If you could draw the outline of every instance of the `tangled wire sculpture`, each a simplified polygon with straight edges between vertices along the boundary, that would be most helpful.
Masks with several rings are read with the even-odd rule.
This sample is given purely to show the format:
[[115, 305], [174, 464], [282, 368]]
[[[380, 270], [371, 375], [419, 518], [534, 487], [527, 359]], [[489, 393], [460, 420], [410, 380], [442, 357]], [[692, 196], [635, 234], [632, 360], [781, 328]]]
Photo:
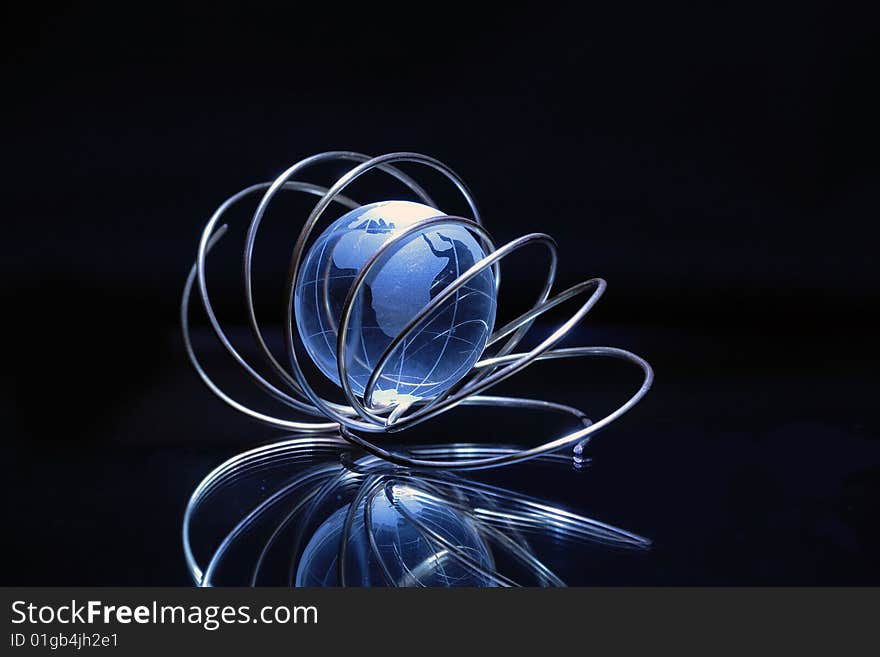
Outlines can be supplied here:
[[[191, 577], [197, 586], [444, 586], [566, 586], [564, 577], [591, 578], [582, 560], [571, 561], [564, 547], [591, 545], [618, 551], [645, 551], [652, 545], [647, 538], [497, 485], [491, 485], [455, 472], [409, 470], [363, 453], [337, 435], [299, 436], [239, 453], [212, 471], [194, 490], [185, 511], [182, 532], [184, 552]], [[416, 458], [489, 458], [517, 454], [521, 449], [505, 445], [449, 444], [413, 448]], [[568, 463], [568, 458], [558, 454], [537, 456], [529, 465], [526, 479], [541, 478], [543, 468], [553, 469]]]
[[[473, 196], [462, 179], [445, 164], [424, 154], [402, 152], [373, 157], [354, 152], [337, 151], [319, 154], [299, 161], [270, 183], [256, 184], [239, 192], [220, 204], [203, 229], [194, 265], [186, 281], [180, 312], [186, 353], [203, 382], [221, 400], [242, 414], [284, 431], [318, 433], [337, 432], [345, 440], [376, 457], [398, 465], [423, 469], [473, 469], [498, 467], [571, 448], [577, 460], [590, 437], [625, 414], [639, 402], [652, 385], [653, 371], [644, 359], [626, 350], [603, 346], [556, 348], [558, 344], [588, 313], [605, 291], [606, 281], [596, 277], [550, 296], [558, 265], [555, 240], [543, 233], [529, 233], [497, 248], [485, 228]], [[335, 367], [345, 399], [342, 403], [320, 397], [301, 368], [299, 351], [305, 347], [294, 326], [295, 298], [310, 237], [330, 204], [335, 202], [350, 211], [367, 208], [341, 193], [354, 181], [375, 169], [401, 182], [425, 207], [438, 208], [421, 184], [397, 167], [401, 164], [416, 164], [431, 168], [452, 182], [469, 207], [470, 218], [436, 213], [413, 222], [383, 244], [359, 269], [330, 334], [335, 337]], [[385, 366], [421, 329], [471, 282], [485, 272], [491, 272], [496, 292], [501, 282], [500, 261], [510, 254], [536, 244], [551, 254], [545, 282], [531, 309], [485, 337], [478, 359], [469, 370], [445, 388], [425, 397], [403, 395], [392, 403], [378, 403], [372, 397]], [[440, 227], [466, 231], [477, 239], [486, 255], [441, 288], [400, 330], [371, 368], [362, 392], [355, 391], [350, 374], [353, 314], [368, 285], [368, 278], [423, 231]], [[385, 448], [365, 436], [405, 431], [461, 404], [542, 410], [567, 415], [577, 421], [577, 429], [540, 445], [511, 452], [484, 454], [477, 457], [456, 453], [446, 458], [421, 457], [410, 451]], [[594, 422], [578, 409], [552, 401], [482, 394], [537, 361], [596, 356], [620, 359], [640, 367], [644, 378], [636, 393], [614, 411]], [[271, 352], [255, 312], [252, 270], [255, 239], [269, 206], [280, 191], [295, 191], [319, 197], [294, 245], [286, 282], [286, 306], [282, 320], [287, 367]], [[247, 197], [263, 193], [247, 231], [243, 257], [244, 298], [249, 326], [261, 355], [277, 381], [272, 383], [238, 352], [219, 323], [207, 292], [206, 261], [211, 249], [227, 228], [220, 223], [228, 210]], [[317, 421], [303, 421], [271, 416], [248, 407], [228, 395], [210, 378], [196, 356], [190, 335], [189, 306], [194, 285], [213, 331], [220, 343], [253, 383], [295, 412], [321, 419]], [[531, 350], [514, 352], [537, 318], [553, 308], [580, 295], [587, 297], [574, 314]], [[354, 163], [353, 167], [328, 187], [294, 179], [312, 166], [330, 162]], [[327, 271], [315, 286], [327, 288]]]

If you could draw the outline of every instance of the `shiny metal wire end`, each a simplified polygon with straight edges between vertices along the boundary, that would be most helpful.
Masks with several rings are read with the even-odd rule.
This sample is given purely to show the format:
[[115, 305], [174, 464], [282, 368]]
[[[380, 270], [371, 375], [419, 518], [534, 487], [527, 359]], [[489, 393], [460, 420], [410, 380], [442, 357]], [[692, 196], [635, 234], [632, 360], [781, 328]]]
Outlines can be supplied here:
[[[252, 185], [221, 203], [204, 227], [193, 266], [187, 278], [180, 309], [184, 343], [190, 361], [206, 386], [227, 405], [254, 419], [284, 431], [319, 433], [338, 432], [342, 438], [376, 457], [407, 468], [474, 469], [497, 467], [572, 448], [577, 461], [590, 437], [632, 409], [650, 389], [654, 371], [643, 358], [622, 349], [601, 346], [556, 348], [559, 342], [585, 317], [605, 291], [606, 282], [596, 277], [550, 296], [557, 269], [557, 251], [554, 239], [543, 233], [531, 233], [496, 248], [482, 221], [473, 196], [461, 178], [442, 162], [422, 154], [402, 152], [373, 157], [354, 152], [332, 151], [306, 158], [287, 169], [274, 182]], [[322, 398], [311, 385], [299, 363], [293, 318], [296, 283], [309, 240], [325, 210], [334, 202], [350, 210], [362, 205], [342, 194], [349, 185], [369, 171], [378, 170], [402, 182], [423, 204], [438, 207], [418, 182], [398, 168], [398, 164], [418, 164], [435, 170], [452, 182], [469, 207], [471, 218], [444, 215], [416, 222], [402, 234], [385, 243], [361, 269], [345, 301], [339, 322], [336, 352], [345, 404]], [[397, 348], [419, 325], [472, 278], [491, 268], [498, 288], [501, 281], [500, 260], [517, 250], [540, 245], [550, 253], [550, 262], [543, 287], [530, 310], [493, 332], [479, 361], [459, 383], [435, 397], [390, 408], [372, 408], [371, 397], [384, 365]], [[373, 267], [412, 232], [439, 223], [463, 226], [478, 237], [488, 254], [441, 291], [406, 325], [376, 364], [362, 397], [356, 395], [350, 385], [346, 367], [347, 334], [355, 301]], [[385, 449], [363, 435], [401, 432], [453, 408], [458, 404], [543, 410], [572, 416], [579, 428], [536, 447], [474, 458], [430, 459], [397, 449]], [[565, 358], [599, 356], [628, 361], [641, 369], [644, 379], [636, 392], [617, 409], [593, 422], [580, 410], [550, 401], [483, 395], [488, 389], [538, 361]], [[261, 222], [271, 202], [281, 190], [315, 195], [319, 199], [304, 224], [292, 252], [285, 289], [286, 308], [282, 322], [287, 363], [283, 364], [270, 349], [255, 312], [252, 270], [254, 245]], [[248, 322], [258, 349], [277, 381], [269, 382], [237, 351], [216, 318], [207, 289], [206, 262], [210, 250], [224, 234], [223, 215], [240, 201], [259, 192], [263, 194], [246, 233], [243, 257], [243, 278]], [[215, 336], [248, 378], [274, 399], [301, 415], [309, 415], [322, 421], [303, 421], [271, 416], [248, 407], [229, 396], [211, 379], [197, 357], [190, 337], [189, 307], [194, 285]], [[515, 351], [536, 319], [559, 304], [579, 296], [586, 298], [574, 314], [534, 348], [521, 352]], [[294, 179], [309, 167], [326, 162], [354, 162], [350, 170], [327, 187]]]

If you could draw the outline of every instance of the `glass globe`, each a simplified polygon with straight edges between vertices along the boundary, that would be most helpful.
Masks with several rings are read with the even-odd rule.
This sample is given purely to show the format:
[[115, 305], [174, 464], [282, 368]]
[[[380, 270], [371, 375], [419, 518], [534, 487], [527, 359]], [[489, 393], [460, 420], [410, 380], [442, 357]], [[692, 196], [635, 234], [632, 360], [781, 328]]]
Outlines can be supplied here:
[[[424, 496], [403, 485], [395, 485], [393, 493], [395, 500], [428, 531], [442, 537], [444, 544], [431, 538], [405, 516], [388, 498], [383, 489], [370, 499], [371, 525], [375, 551], [371, 545], [364, 519], [367, 500], [362, 500], [354, 516], [346, 551], [346, 585], [351, 586], [384, 586], [388, 584], [377, 556], [384, 565], [394, 585], [404, 587], [445, 587], [460, 586], [479, 587], [496, 586], [496, 581], [467, 564], [476, 562], [486, 573], [495, 571], [494, 560], [488, 547], [471, 520], [437, 498]], [[336, 511], [318, 527], [304, 549], [298, 564], [295, 581], [297, 587], [338, 586], [337, 564], [344, 523], [351, 506], [347, 505]]]
[[[472, 232], [456, 224], [441, 224], [422, 229], [402, 239], [373, 267], [353, 305], [347, 349], [347, 371], [352, 390], [361, 397], [377, 361], [396, 336], [444, 288], [486, 255]], [[363, 206], [345, 214], [326, 229], [310, 249], [298, 274], [294, 308], [296, 325], [307, 352], [321, 371], [339, 385], [336, 352], [338, 327], [346, 297], [362, 267], [380, 247], [416, 221], [444, 214], [435, 208], [408, 201], [386, 201]], [[491, 267], [472, 279], [425, 319], [397, 347], [381, 371], [371, 398], [365, 402], [375, 408], [437, 396], [462, 378], [479, 358], [494, 327], [496, 308], [496, 288]]]

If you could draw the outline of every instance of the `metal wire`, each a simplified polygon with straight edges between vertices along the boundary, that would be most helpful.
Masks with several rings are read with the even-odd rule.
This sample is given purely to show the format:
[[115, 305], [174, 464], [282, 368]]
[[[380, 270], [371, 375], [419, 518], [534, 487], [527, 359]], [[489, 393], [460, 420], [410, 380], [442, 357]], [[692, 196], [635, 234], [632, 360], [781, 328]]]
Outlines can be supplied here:
[[[383, 460], [406, 467], [426, 469], [477, 469], [503, 466], [570, 448], [578, 458], [589, 438], [633, 408], [651, 387], [654, 372], [645, 360], [631, 352], [608, 346], [557, 348], [558, 343], [588, 314], [607, 288], [605, 281], [597, 277], [550, 296], [557, 269], [557, 250], [553, 238], [541, 233], [527, 234], [497, 248], [482, 222], [474, 197], [460, 177], [442, 162], [421, 154], [405, 152], [373, 157], [350, 151], [333, 151], [309, 157], [291, 166], [274, 181], [250, 186], [221, 203], [204, 227], [193, 266], [186, 281], [180, 310], [185, 349], [195, 370], [212, 393], [235, 410], [261, 422], [286, 431], [325, 433], [335, 431], [346, 441]], [[350, 210], [361, 206], [341, 193], [353, 182], [371, 170], [384, 172], [402, 183], [424, 203], [437, 208], [425, 189], [395, 166], [402, 163], [417, 164], [435, 170], [452, 182], [470, 209], [473, 218], [444, 215], [417, 221], [389, 240], [361, 267], [343, 305], [337, 329], [336, 357], [345, 404], [323, 398], [314, 390], [300, 364], [297, 352], [298, 338], [293, 328], [294, 294], [306, 246], [325, 210], [334, 202]], [[538, 245], [549, 250], [550, 260], [545, 281], [532, 308], [490, 335], [482, 357], [458, 383], [432, 398], [403, 402], [394, 407], [373, 407], [371, 397], [388, 360], [419, 326], [472, 279], [487, 269], [493, 269], [497, 290], [501, 283], [500, 261], [517, 250]], [[348, 377], [348, 339], [354, 307], [368, 277], [388, 253], [419, 232], [440, 225], [456, 225], [471, 231], [482, 243], [487, 255], [436, 294], [389, 344], [373, 368], [362, 396], [355, 394]], [[382, 447], [360, 434], [386, 434], [403, 431], [460, 405], [539, 409], [570, 415], [582, 426], [534, 448], [473, 458], [431, 459]], [[637, 391], [617, 409], [593, 422], [582, 411], [550, 401], [482, 395], [490, 388], [539, 361], [576, 357], [607, 357], [623, 360], [641, 368], [643, 379]], [[269, 206], [279, 191], [296, 191], [320, 197], [307, 219], [294, 245], [285, 287], [285, 315], [282, 319], [287, 367], [269, 349], [255, 312], [252, 269], [256, 236]], [[248, 322], [259, 351], [278, 382], [270, 382], [234, 348], [215, 315], [208, 292], [206, 266], [208, 254], [227, 229], [220, 221], [229, 209], [243, 199], [261, 191], [263, 195], [249, 225], [245, 241], [242, 268]], [[195, 287], [216, 338], [253, 383], [293, 411], [323, 419], [319, 422], [295, 420], [261, 413], [230, 397], [213, 381], [199, 361], [191, 340], [189, 319], [190, 301]], [[537, 318], [563, 302], [584, 294], [587, 298], [571, 317], [530, 351], [514, 352]], [[314, 165], [339, 161], [357, 164], [328, 187], [292, 179]], [[506, 339], [492, 356], [485, 352]]]

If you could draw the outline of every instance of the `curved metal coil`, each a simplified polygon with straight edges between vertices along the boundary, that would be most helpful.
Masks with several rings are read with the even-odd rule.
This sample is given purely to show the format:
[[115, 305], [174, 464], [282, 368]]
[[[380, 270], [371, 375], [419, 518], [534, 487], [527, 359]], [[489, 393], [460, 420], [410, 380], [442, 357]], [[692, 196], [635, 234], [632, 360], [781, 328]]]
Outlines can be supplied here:
[[[498, 467], [572, 447], [577, 458], [589, 437], [626, 413], [640, 401], [654, 381], [651, 366], [636, 354], [613, 347], [556, 348], [558, 344], [589, 312], [606, 290], [606, 281], [596, 277], [550, 296], [557, 270], [557, 245], [550, 236], [539, 232], [525, 235], [496, 248], [480, 217], [474, 197], [460, 177], [442, 162], [422, 154], [403, 152], [374, 157], [347, 151], [333, 151], [306, 158], [286, 170], [273, 182], [254, 185], [235, 194], [219, 206], [204, 227], [193, 266], [186, 281], [180, 309], [184, 343], [190, 361], [207, 387], [226, 404], [255, 420], [286, 431], [321, 433], [337, 431], [343, 439], [386, 461], [413, 468], [472, 469]], [[338, 326], [336, 352], [344, 403], [325, 399], [316, 392], [301, 367], [297, 350], [298, 336], [293, 328], [294, 294], [306, 246], [325, 210], [334, 202], [350, 210], [361, 205], [342, 193], [350, 184], [368, 172], [378, 170], [400, 181], [425, 204], [437, 207], [423, 187], [396, 166], [403, 163], [422, 165], [440, 173], [453, 183], [472, 213], [472, 218], [443, 215], [415, 222], [381, 247], [360, 270], [345, 300]], [[549, 251], [550, 259], [545, 281], [531, 309], [491, 334], [480, 360], [457, 384], [433, 398], [404, 402], [392, 407], [372, 407], [372, 395], [384, 366], [396, 350], [413, 332], [471, 279], [491, 267], [498, 289], [501, 283], [500, 261], [517, 250], [540, 245]], [[352, 391], [347, 370], [347, 337], [355, 304], [368, 276], [384, 257], [414, 233], [439, 224], [464, 226], [482, 242], [487, 255], [434, 296], [390, 343], [374, 367], [362, 397]], [[460, 405], [538, 408], [572, 416], [581, 427], [541, 445], [511, 453], [446, 460], [423, 458], [398, 450], [386, 449], [361, 435], [401, 432]], [[624, 360], [640, 368], [644, 377], [637, 391], [617, 409], [593, 422], [580, 410], [550, 401], [483, 395], [488, 389], [538, 361], [566, 358], [599, 356]], [[282, 319], [287, 365], [283, 365], [270, 350], [255, 312], [252, 271], [254, 247], [259, 227], [273, 199], [282, 191], [294, 191], [319, 196], [294, 245], [285, 287], [285, 315]], [[259, 192], [263, 193], [246, 233], [242, 267], [248, 323], [261, 355], [278, 381], [270, 382], [234, 348], [215, 315], [209, 296], [206, 272], [207, 255], [227, 229], [221, 222], [226, 212], [240, 201]], [[323, 420], [311, 422], [271, 416], [248, 407], [226, 394], [209, 376], [195, 354], [190, 334], [189, 311], [194, 285], [216, 338], [249, 379], [273, 398], [294, 411]], [[529, 351], [515, 351], [537, 318], [562, 303], [578, 296], [586, 297], [578, 309], [550, 335]], [[357, 164], [328, 187], [293, 179], [316, 164], [339, 161]], [[500, 344], [493, 355], [485, 353]]]

